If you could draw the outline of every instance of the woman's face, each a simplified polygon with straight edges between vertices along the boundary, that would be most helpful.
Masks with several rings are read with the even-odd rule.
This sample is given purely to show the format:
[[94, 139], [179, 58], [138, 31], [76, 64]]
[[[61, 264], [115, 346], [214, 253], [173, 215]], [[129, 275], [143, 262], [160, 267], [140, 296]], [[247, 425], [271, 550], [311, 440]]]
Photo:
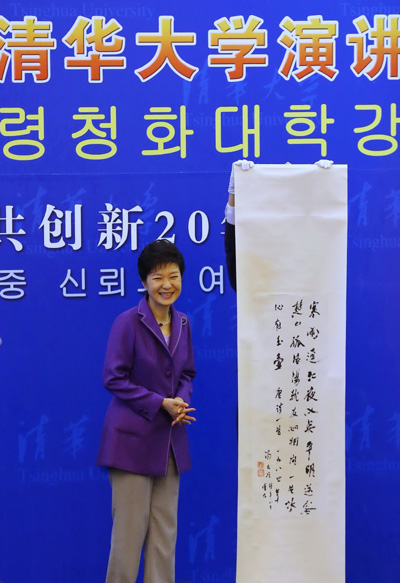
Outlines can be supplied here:
[[142, 282], [144, 287], [149, 295], [149, 305], [155, 308], [163, 308], [171, 306], [179, 296], [181, 292], [181, 275], [179, 267], [176, 263], [169, 263], [157, 267], [147, 276], [146, 281]]

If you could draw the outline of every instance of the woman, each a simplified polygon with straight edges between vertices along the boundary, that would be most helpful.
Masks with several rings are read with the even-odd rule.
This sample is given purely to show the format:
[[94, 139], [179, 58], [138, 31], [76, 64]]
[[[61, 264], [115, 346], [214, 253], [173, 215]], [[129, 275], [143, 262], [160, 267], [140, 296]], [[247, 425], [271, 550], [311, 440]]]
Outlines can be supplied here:
[[175, 553], [179, 475], [191, 468], [186, 427], [194, 418], [188, 414], [195, 410], [189, 406], [195, 372], [189, 321], [185, 314], [177, 311], [173, 305], [181, 292], [181, 280], [185, 265], [183, 258], [176, 246], [165, 240], [159, 240], [151, 243], [144, 248], [138, 259], [138, 270], [146, 295], [137, 306], [119, 315], [112, 326], [107, 348], [103, 377], [104, 385], [113, 395], [104, 423], [97, 464], [109, 467], [112, 490], [112, 504], [113, 526], [106, 583], [135, 583], [143, 545], [145, 552], [145, 568], [144, 583], [175, 583]]

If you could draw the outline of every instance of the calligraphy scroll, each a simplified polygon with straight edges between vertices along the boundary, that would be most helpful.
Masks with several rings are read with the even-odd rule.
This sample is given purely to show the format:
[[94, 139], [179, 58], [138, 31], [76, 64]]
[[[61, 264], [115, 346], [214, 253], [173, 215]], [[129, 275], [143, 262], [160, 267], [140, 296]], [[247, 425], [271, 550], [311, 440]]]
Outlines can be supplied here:
[[344, 583], [345, 547], [345, 332], [346, 298], [347, 196], [347, 173], [345, 165], [324, 170], [314, 165], [256, 165], [249, 172], [236, 169], [236, 224], [239, 373], [239, 482], [237, 583], [321, 583]]

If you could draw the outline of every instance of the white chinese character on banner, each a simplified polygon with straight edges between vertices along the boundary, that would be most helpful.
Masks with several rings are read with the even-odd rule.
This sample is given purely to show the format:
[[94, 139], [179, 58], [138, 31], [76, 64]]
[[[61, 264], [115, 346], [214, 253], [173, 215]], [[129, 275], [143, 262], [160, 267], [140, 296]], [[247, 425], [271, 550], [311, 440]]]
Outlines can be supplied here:
[[[13, 206], [9, 205], [5, 205], [5, 216], [3, 219], [0, 215], [0, 236], [5, 236], [12, 244], [17, 252], [19, 252], [24, 248], [21, 242], [15, 238], [22, 235], [26, 235], [26, 233], [21, 227], [18, 231], [14, 230], [14, 222], [24, 220], [23, 216], [19, 214], [15, 217], [13, 215]], [[2, 222], [4, 222], [4, 232], [2, 226]], [[2, 242], [0, 237], [0, 243]]]
[[114, 208], [111, 203], [105, 203], [106, 211], [99, 211], [103, 219], [99, 224], [104, 226], [99, 229], [100, 235], [98, 247], [102, 245], [105, 249], [109, 250], [113, 249], [113, 245], [116, 244], [115, 250], [121, 248], [126, 242], [130, 234], [131, 250], [136, 251], [138, 247], [138, 225], [144, 224], [142, 220], [138, 219], [134, 222], [130, 220], [131, 213], [136, 213], [143, 212], [143, 209], [138, 205], [130, 209], [124, 209]]
[[53, 205], [47, 204], [45, 214], [39, 228], [43, 229], [45, 247], [51, 249], [57, 249], [64, 248], [67, 244], [65, 240], [73, 239], [74, 243], [67, 243], [74, 250], [82, 249], [82, 204], [74, 204], [74, 211], [69, 210], [63, 211], [57, 209]]

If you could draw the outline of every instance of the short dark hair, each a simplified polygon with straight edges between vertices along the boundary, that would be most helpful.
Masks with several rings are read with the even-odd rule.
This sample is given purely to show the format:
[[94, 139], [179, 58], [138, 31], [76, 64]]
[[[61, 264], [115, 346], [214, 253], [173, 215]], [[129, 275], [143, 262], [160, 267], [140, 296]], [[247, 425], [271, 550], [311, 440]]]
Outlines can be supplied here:
[[178, 265], [181, 275], [183, 275], [185, 268], [184, 260], [182, 255], [175, 245], [169, 241], [164, 239], [160, 239], [152, 242], [145, 246], [139, 256], [138, 261], [138, 270], [141, 281], [146, 281], [148, 275], [156, 268], [170, 263], [174, 263]]

